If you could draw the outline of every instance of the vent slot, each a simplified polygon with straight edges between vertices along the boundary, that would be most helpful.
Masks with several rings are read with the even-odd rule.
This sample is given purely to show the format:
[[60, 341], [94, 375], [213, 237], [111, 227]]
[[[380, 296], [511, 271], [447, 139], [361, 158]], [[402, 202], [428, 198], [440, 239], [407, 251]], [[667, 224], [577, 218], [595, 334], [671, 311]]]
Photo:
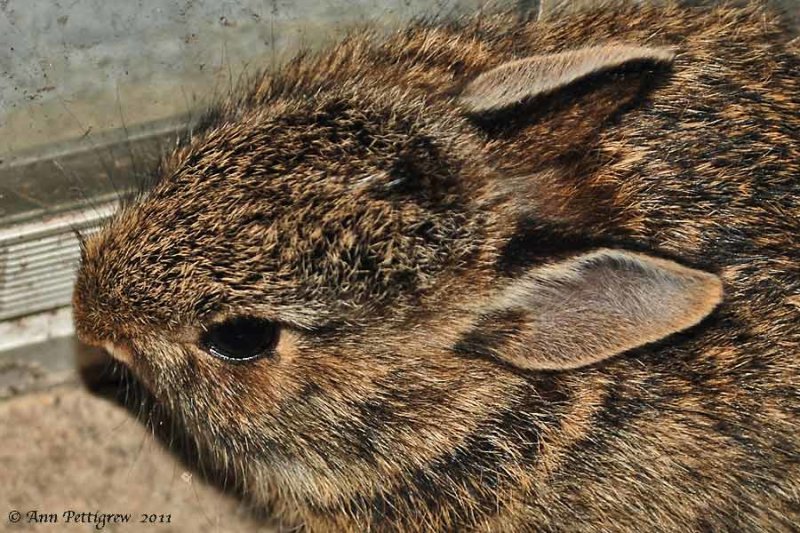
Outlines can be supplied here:
[[85, 236], [97, 231], [117, 209], [119, 202], [110, 201], [84, 209], [71, 211], [27, 223], [5, 228], [0, 232], [0, 321], [69, 305], [77, 267], [80, 257], [80, 248], [76, 231]]

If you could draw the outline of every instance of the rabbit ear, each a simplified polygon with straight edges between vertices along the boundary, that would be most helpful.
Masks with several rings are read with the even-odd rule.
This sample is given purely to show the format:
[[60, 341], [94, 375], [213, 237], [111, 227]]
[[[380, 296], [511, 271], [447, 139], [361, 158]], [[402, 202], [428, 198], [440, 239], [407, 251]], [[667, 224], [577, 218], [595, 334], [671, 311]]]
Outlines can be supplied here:
[[525, 370], [558, 370], [575, 368], [598, 362], [639, 346], [656, 341], [697, 324], [715, 308], [722, 298], [722, 285], [718, 276], [679, 265], [674, 262], [641, 254], [617, 250], [601, 249], [553, 265], [536, 268], [503, 290], [457, 347], [458, 352], [492, 356]]
[[535, 56], [505, 63], [480, 75], [466, 86], [460, 97], [460, 103], [468, 114], [477, 116], [499, 112], [542, 96], [550, 95], [560, 90], [589, 80], [599, 75], [608, 73], [617, 74], [634, 72], [641, 73], [659, 66], [670, 65], [675, 53], [670, 49], [662, 47], [650, 47], [620, 44], [608, 44], [559, 53]]

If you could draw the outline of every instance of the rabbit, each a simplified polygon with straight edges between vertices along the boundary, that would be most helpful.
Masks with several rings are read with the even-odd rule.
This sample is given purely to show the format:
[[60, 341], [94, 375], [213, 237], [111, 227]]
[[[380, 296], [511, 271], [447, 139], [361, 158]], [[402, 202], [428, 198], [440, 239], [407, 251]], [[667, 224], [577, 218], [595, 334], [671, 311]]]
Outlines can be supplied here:
[[520, 19], [514, 12], [485, 13], [448, 21], [422, 20], [386, 37], [358, 32], [319, 52], [301, 54], [277, 71], [261, 74], [208, 113], [192, 136], [161, 162], [151, 187], [125, 205], [100, 232], [84, 239], [73, 301], [76, 332], [140, 381], [151, 400], [188, 439], [192, 465], [213, 472], [257, 511], [309, 531], [796, 531], [800, 518], [800, 57], [781, 15], [761, 4], [704, 6], [612, 4], [539, 20]]

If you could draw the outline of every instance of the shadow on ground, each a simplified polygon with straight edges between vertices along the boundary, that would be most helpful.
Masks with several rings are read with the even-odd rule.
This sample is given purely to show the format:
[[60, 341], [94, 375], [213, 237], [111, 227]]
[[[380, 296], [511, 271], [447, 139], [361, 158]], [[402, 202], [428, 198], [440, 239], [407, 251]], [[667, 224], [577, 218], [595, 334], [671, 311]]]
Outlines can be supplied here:
[[[0, 448], [0, 501], [5, 505], [0, 516], [0, 531], [97, 531], [96, 524], [65, 524], [63, 512], [70, 511], [93, 513], [131, 513], [131, 524], [107, 524], [101, 531], [246, 532], [267, 532], [272, 530], [258, 525], [240, 504], [206, 485], [163, 450], [142, 425], [132, 418], [124, 409], [93, 395], [75, 382], [0, 402], [0, 427], [3, 433], [3, 444]], [[57, 514], [58, 524], [28, 522], [30, 511]], [[140, 522], [142, 515], [170, 515], [170, 523], [149, 524]], [[22, 513], [20, 523], [10, 524], [11, 511]]]

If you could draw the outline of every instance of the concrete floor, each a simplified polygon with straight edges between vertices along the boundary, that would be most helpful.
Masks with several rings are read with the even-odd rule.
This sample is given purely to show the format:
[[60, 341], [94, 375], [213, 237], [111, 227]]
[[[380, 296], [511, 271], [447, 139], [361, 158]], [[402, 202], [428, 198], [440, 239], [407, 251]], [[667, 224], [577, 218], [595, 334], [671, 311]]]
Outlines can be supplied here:
[[[86, 391], [75, 379], [48, 389], [16, 396], [0, 402], [0, 427], [3, 433], [0, 454], [0, 531], [98, 531], [94, 524], [65, 524], [63, 512], [70, 511], [93, 513], [131, 513], [131, 524], [107, 524], [101, 531], [242, 532], [266, 532], [274, 530], [254, 521], [238, 503], [204, 484], [185, 470], [155, 442], [143, 427], [121, 408]], [[58, 523], [28, 523], [29, 511], [57, 514]], [[171, 515], [171, 524], [138, 524], [143, 514]], [[19, 511], [23, 517], [17, 525], [9, 522], [11, 511]]]

